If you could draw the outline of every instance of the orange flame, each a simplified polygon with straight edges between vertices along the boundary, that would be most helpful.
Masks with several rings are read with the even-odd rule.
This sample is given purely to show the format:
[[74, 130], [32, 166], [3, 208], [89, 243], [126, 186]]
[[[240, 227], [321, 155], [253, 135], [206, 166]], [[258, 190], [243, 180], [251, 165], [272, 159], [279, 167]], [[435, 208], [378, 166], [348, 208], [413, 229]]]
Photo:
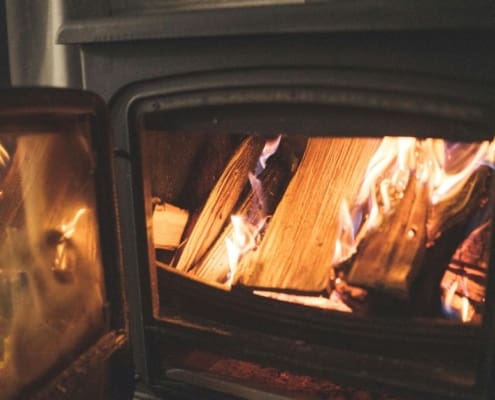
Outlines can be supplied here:
[[63, 223], [60, 228], [61, 233], [61, 237], [59, 241], [56, 246], [55, 251], [54, 268], [61, 271], [65, 271], [67, 268], [67, 256], [66, 250], [67, 242], [74, 234], [76, 230], [76, 225], [80, 219], [83, 214], [87, 211], [86, 208], [80, 208], [76, 213], [71, 221], [67, 224]]
[[225, 239], [225, 243], [230, 272], [226, 283], [230, 286], [237, 270], [238, 264], [243, 256], [248, 252], [256, 248], [258, 239], [269, 218], [266, 214], [266, 210], [263, 189], [261, 183], [256, 177], [266, 168], [266, 162], [278, 149], [281, 139], [281, 134], [274, 139], [267, 141], [259, 157], [255, 173], [249, 173], [248, 177], [254, 197], [254, 210], [250, 210], [247, 216], [237, 215], [231, 215], [232, 235]]
[[443, 301], [443, 307], [447, 315], [454, 316], [464, 322], [468, 322], [472, 320], [474, 316], [474, 310], [469, 299], [469, 294], [467, 288], [466, 278], [463, 276], [461, 277], [457, 275], [454, 280], [450, 282], [444, 290]]
[[0, 144], [0, 166], [5, 166], [10, 159], [10, 156], [6, 149], [5, 149], [1, 143]]
[[[339, 218], [339, 230], [331, 265], [337, 265], [350, 258], [355, 252], [361, 240], [372, 230], [377, 228], [382, 222], [383, 217], [394, 210], [403, 197], [410, 178], [413, 174], [420, 181], [428, 185], [430, 206], [434, 206], [460, 190], [478, 167], [483, 164], [494, 167], [495, 157], [495, 141], [486, 141], [470, 144], [463, 143], [455, 144], [448, 143], [442, 139], [419, 139], [411, 137], [385, 137], [370, 161], [360, 189], [351, 208], [345, 199], [342, 203]], [[459, 292], [459, 283], [455, 280], [444, 291], [444, 307], [449, 314], [458, 314], [464, 323], [473, 319], [474, 309], [470, 302], [465, 277], [457, 276], [462, 279], [461, 296]], [[414, 230], [407, 235], [415, 235]], [[428, 240], [434, 240], [428, 236]]]
[[[475, 145], [461, 145], [459, 151], [464, 152], [462, 166], [449, 153], [446, 142], [442, 139], [418, 139], [411, 137], [385, 137], [370, 161], [361, 187], [351, 208], [343, 200], [342, 207], [346, 209], [340, 213], [339, 229], [340, 235], [336, 244], [332, 263], [336, 264], [351, 256], [364, 236], [371, 230], [376, 228], [381, 224], [383, 216], [393, 211], [395, 207], [402, 198], [412, 173], [418, 179], [428, 185], [431, 205], [435, 205], [458, 191], [481, 164], [486, 163], [492, 166], [495, 159], [495, 146], [494, 142], [485, 141]], [[348, 226], [354, 226], [354, 235], [348, 235]], [[356, 219], [349, 224], [348, 215], [354, 215]], [[350, 254], [343, 249], [353, 249]], [[450, 164], [447, 169], [447, 160]]]

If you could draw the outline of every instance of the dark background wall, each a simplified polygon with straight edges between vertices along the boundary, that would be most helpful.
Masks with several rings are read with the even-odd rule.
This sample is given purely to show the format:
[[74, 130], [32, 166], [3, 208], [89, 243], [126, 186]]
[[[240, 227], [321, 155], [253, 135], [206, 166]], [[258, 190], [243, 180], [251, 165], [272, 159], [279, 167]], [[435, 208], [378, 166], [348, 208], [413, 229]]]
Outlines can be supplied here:
[[7, 36], [6, 21], [5, 0], [0, 0], [0, 88], [10, 86], [9, 64], [8, 59]]

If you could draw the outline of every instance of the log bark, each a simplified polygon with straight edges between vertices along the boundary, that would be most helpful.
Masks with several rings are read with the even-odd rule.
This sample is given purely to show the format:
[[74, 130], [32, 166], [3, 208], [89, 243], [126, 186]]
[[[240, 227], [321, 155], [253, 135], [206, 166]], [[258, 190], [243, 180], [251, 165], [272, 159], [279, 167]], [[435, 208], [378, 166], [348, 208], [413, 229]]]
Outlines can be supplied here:
[[264, 141], [261, 137], [251, 136], [243, 141], [229, 162], [227, 166], [214, 187], [207, 200], [189, 237], [176, 267], [180, 271], [189, 271], [204, 255], [217, 238], [223, 227], [226, 221], [230, 216], [248, 180], [248, 173], [254, 169], [264, 145]]
[[[351, 263], [350, 271], [347, 279], [350, 284], [370, 289], [368, 297], [370, 312], [375, 314], [406, 315], [437, 317], [441, 316], [441, 281], [454, 255], [473, 228], [472, 220], [477, 214], [486, 215], [490, 183], [493, 177], [490, 168], [482, 166], [475, 171], [462, 189], [435, 206], [431, 206], [429, 199], [422, 199], [421, 190], [415, 190], [418, 201], [412, 199], [411, 183], [407, 189], [405, 195], [396, 211], [384, 221], [379, 229], [368, 234], [358, 248], [357, 253]], [[419, 220], [427, 223], [419, 233], [416, 229]], [[427, 230], [434, 239], [431, 243], [426, 243]], [[415, 229], [416, 233], [415, 237], [408, 237], [409, 229]], [[404, 224], [405, 228], [400, 230], [397, 237], [395, 228]], [[425, 220], [426, 208], [430, 209]], [[403, 281], [394, 278], [403, 276]], [[389, 271], [395, 271], [390, 277]]]
[[357, 253], [347, 279], [351, 285], [376, 290], [384, 290], [400, 298], [407, 298], [413, 281], [422, 265], [426, 242], [426, 229], [428, 194], [428, 188], [426, 184], [418, 181], [413, 174], [410, 179], [403, 197], [392, 214], [386, 216], [378, 228], [368, 233], [357, 249]]
[[271, 220], [264, 238], [257, 250], [247, 254], [240, 263], [235, 281], [248, 286], [316, 291], [320, 291], [326, 288], [331, 274], [331, 263], [338, 231], [338, 222], [339, 206], [344, 199], [350, 200], [357, 191], [370, 159], [379, 144], [379, 140], [372, 139], [364, 141], [358, 138], [329, 138], [317, 137], [309, 139], [302, 161]]

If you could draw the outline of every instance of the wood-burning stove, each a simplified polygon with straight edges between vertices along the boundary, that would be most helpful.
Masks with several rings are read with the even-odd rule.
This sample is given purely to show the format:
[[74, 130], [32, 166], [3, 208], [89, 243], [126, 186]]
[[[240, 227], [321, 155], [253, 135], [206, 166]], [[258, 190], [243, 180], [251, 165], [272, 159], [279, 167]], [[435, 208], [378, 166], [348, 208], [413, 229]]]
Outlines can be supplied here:
[[[395, 294], [378, 290], [374, 302], [378, 311], [386, 301], [400, 306], [386, 308], [387, 313], [351, 314], [319, 309], [254, 295], [253, 290], [313, 296], [330, 290], [318, 284], [307, 290], [305, 286], [267, 287], [252, 278], [225, 289], [231, 270], [210, 285], [189, 274], [190, 264], [177, 273], [177, 258], [189, 233], [173, 241], [180, 251], [170, 251], [169, 229], [164, 229], [167, 243], [157, 250], [152, 213], [168, 202], [181, 209], [165, 215], [170, 226], [173, 218], [202, 210], [226, 167], [247, 138], [273, 139], [282, 134], [282, 145], [289, 149], [280, 155], [289, 175], [297, 171], [292, 161], [301, 165], [309, 140], [320, 138], [315, 151], [333, 140], [363, 137], [360, 147], [371, 147], [383, 136], [417, 138], [420, 144], [434, 137], [457, 143], [479, 143], [493, 138], [495, 99], [492, 92], [495, 64], [492, 58], [493, 8], [488, 2], [469, 4], [459, 1], [442, 4], [370, 1], [355, 5], [336, 2], [180, 11], [161, 8], [159, 13], [146, 1], [144, 11], [119, 9], [117, 15], [71, 21], [63, 26], [58, 37], [61, 44], [80, 47], [83, 88], [96, 92], [110, 105], [120, 229], [135, 372], [142, 389], [159, 396], [197, 397], [214, 395], [254, 398], [260, 395], [254, 381], [210, 367], [216, 361], [228, 360], [238, 367], [243, 361], [292, 373], [286, 376], [336, 379], [373, 388], [385, 386], [402, 394], [457, 398], [488, 398], [492, 397], [494, 309], [492, 267], [486, 277], [481, 322], [464, 324], [440, 318], [430, 299], [412, 307]], [[337, 276], [330, 279], [333, 244], [327, 267], [330, 283], [335, 287]], [[202, 154], [218, 154], [204, 167]], [[439, 302], [440, 285], [430, 291]], [[440, 277], [429, 277], [426, 282], [439, 282]], [[413, 277], [407, 290], [419, 280]], [[477, 160], [488, 165], [491, 158]], [[324, 209], [339, 209], [338, 203]], [[476, 185], [474, 193], [485, 191]], [[200, 179], [206, 168], [208, 177]]]

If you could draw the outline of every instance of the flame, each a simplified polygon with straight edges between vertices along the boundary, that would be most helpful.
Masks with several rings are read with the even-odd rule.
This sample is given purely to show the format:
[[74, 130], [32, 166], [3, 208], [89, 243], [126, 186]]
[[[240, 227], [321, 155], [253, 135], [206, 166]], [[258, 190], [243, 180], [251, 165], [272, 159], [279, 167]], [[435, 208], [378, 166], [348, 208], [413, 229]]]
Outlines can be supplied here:
[[349, 258], [356, 250], [354, 246], [355, 238], [355, 228], [352, 217], [350, 213], [350, 209], [346, 201], [344, 200], [341, 205], [339, 213], [339, 227], [340, 237], [336, 241], [334, 254], [333, 259], [333, 264], [336, 264]]
[[342, 312], [351, 313], [352, 309], [344, 303], [337, 292], [332, 292], [330, 297], [316, 296], [298, 295], [266, 291], [256, 290], [253, 293], [260, 296], [297, 304], [320, 308], [329, 310], [333, 310]]
[[62, 224], [61, 226], [61, 230], [64, 238], [67, 239], [71, 238], [72, 236], [75, 232], [75, 227], [80, 218], [87, 210], [86, 208], [80, 208], [76, 213], [72, 220], [67, 224]]
[[266, 163], [269, 158], [277, 151], [281, 140], [282, 135], [278, 135], [275, 139], [266, 141], [266, 142], [259, 158], [258, 163], [256, 170], [256, 177], [266, 168]]
[[[479, 166], [484, 165], [494, 168], [495, 154], [495, 141], [486, 141], [471, 144], [461, 143], [449, 143], [442, 139], [419, 139], [412, 137], [385, 137], [369, 163], [360, 189], [351, 205], [344, 199], [342, 203], [339, 218], [338, 236], [331, 264], [337, 266], [351, 257], [356, 251], [360, 242], [370, 231], [378, 228], [385, 216], [392, 212], [402, 199], [411, 176], [428, 186], [429, 203], [424, 207], [432, 207], [459, 192]], [[448, 315], [456, 315], [464, 322], [470, 321], [474, 314], [474, 308], [470, 301], [465, 277], [458, 277], [460, 282], [454, 281], [446, 288], [444, 284], [443, 306]], [[429, 242], [436, 238], [429, 237], [439, 233], [427, 231]], [[417, 233], [411, 229], [407, 234], [411, 238]]]
[[8, 162], [10, 160], [10, 156], [9, 154], [2, 144], [0, 142], [0, 166], [5, 166]]
[[[495, 158], [495, 142], [486, 141], [473, 145], [464, 144], [458, 145], [449, 145], [442, 139], [419, 139], [411, 137], [385, 137], [370, 161], [361, 186], [352, 207], [344, 200], [341, 207], [346, 210], [340, 212], [339, 225], [339, 233], [332, 262], [334, 264], [341, 262], [352, 255], [361, 240], [369, 231], [377, 228], [381, 224], [383, 216], [393, 211], [395, 207], [402, 198], [410, 178], [414, 174], [417, 179], [428, 185], [430, 205], [434, 206], [462, 188], [475, 170], [482, 164], [488, 165], [493, 168], [493, 162]], [[354, 235], [349, 235], [349, 226], [354, 226]], [[458, 163], [452, 153], [458, 153], [460, 161]], [[347, 219], [350, 215], [355, 216], [351, 224]]]
[[55, 256], [53, 269], [56, 270], [63, 271], [67, 270], [68, 266], [67, 253], [67, 243], [71, 238], [74, 234], [76, 230], [76, 225], [80, 219], [83, 214], [87, 211], [86, 208], [80, 208], [76, 213], [71, 221], [67, 224], [63, 223], [60, 227], [61, 236], [55, 248]]
[[448, 284], [444, 290], [443, 303], [443, 308], [447, 316], [453, 317], [459, 319], [463, 322], [468, 322], [472, 320], [474, 316], [474, 309], [470, 302], [467, 286], [467, 281], [465, 276], [456, 275], [455, 279]]
[[253, 195], [253, 203], [246, 215], [231, 215], [232, 235], [225, 239], [225, 244], [229, 267], [229, 272], [226, 283], [230, 286], [237, 270], [238, 264], [243, 256], [248, 252], [256, 248], [260, 236], [269, 218], [267, 214], [266, 205], [262, 184], [258, 177], [266, 167], [266, 162], [278, 149], [281, 139], [281, 135], [278, 135], [275, 139], [266, 141], [263, 149], [259, 157], [255, 172], [248, 173], [248, 177]]

